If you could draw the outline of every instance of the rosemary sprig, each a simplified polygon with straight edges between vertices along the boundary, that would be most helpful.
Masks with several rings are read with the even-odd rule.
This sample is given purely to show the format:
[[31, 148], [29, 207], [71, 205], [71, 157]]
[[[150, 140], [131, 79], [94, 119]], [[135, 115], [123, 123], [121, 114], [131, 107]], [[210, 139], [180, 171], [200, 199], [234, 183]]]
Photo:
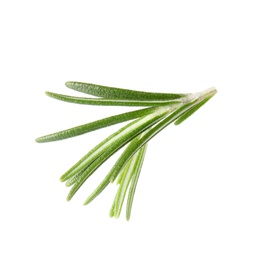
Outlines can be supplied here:
[[127, 146], [112, 168], [100, 184], [89, 197], [85, 200], [84, 205], [88, 204], [95, 198], [111, 183], [116, 179], [119, 187], [110, 211], [110, 217], [119, 218], [127, 192], [128, 196], [126, 208], [126, 219], [130, 219], [133, 200], [148, 143], [151, 139], [171, 123], [178, 125], [184, 121], [208, 101], [212, 97], [216, 94], [216, 89], [212, 88], [202, 92], [194, 94], [178, 94], [146, 92], [102, 86], [88, 83], [74, 82], [67, 82], [66, 86], [72, 89], [80, 92], [98, 97], [99, 98], [77, 97], [64, 95], [50, 92], [46, 92], [47, 95], [59, 100], [79, 104], [109, 106], [146, 106], [146, 108], [116, 115], [40, 137], [35, 140], [40, 143], [56, 141], [81, 135], [102, 128], [119, 123], [133, 120], [125, 126], [106, 138], [92, 149], [59, 178], [62, 182], [66, 181], [66, 186], [72, 186], [67, 198], [69, 201], [89, 177], [108, 159], [116, 152], [127, 144]]

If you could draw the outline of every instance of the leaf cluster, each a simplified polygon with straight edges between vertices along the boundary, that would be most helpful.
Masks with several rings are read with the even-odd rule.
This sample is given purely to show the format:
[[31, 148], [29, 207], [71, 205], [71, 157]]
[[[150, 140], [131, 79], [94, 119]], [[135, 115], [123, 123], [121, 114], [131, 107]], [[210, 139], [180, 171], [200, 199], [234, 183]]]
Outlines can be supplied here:
[[60, 178], [61, 182], [66, 182], [66, 186], [71, 188], [66, 200], [70, 200], [89, 177], [107, 160], [115, 153], [119, 150], [125, 148], [112, 168], [100, 184], [89, 197], [85, 200], [84, 205], [88, 204], [102, 192], [106, 188], [108, 184], [116, 181], [119, 186], [113, 203], [110, 212], [110, 217], [119, 218], [126, 195], [128, 193], [126, 208], [126, 219], [130, 219], [134, 196], [143, 163], [148, 141], [160, 132], [171, 123], [180, 124], [190, 116], [210, 99], [216, 92], [215, 87], [200, 93], [192, 94], [181, 94], [163, 93], [145, 92], [126, 89], [115, 88], [86, 83], [76, 82], [67, 82], [65, 85], [69, 88], [82, 93], [94, 96], [94, 98], [69, 96], [50, 92], [45, 92], [49, 96], [59, 100], [78, 104], [108, 106], [139, 106], [144, 108], [129, 112], [115, 115], [68, 129], [37, 138], [36, 141], [40, 143], [56, 141], [73, 137], [116, 124], [129, 121], [127, 124], [95, 146], [65, 173]]

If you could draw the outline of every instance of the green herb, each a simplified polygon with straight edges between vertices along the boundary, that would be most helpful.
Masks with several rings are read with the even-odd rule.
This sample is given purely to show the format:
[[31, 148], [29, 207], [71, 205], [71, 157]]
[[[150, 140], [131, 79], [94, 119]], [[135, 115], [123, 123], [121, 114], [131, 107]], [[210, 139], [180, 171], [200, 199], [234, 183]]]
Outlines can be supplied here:
[[84, 205], [88, 204], [102, 192], [108, 185], [116, 180], [119, 187], [110, 211], [110, 217], [119, 218], [125, 198], [128, 191], [128, 197], [126, 207], [126, 219], [130, 219], [134, 196], [143, 163], [148, 141], [171, 123], [178, 125], [184, 121], [208, 101], [212, 97], [217, 93], [216, 88], [211, 88], [202, 92], [193, 94], [189, 93], [185, 94], [158, 93], [137, 91], [125, 89], [115, 88], [86, 83], [75, 82], [67, 82], [66, 86], [74, 90], [98, 97], [93, 98], [68, 96], [50, 92], [45, 92], [49, 96], [59, 100], [78, 104], [82, 104], [106, 106], [145, 106], [145, 108], [130, 112], [119, 114], [82, 125], [37, 138], [36, 141], [40, 143], [62, 140], [80, 135], [106, 127], [123, 122], [132, 121], [121, 128], [98, 144], [92, 149], [66, 172], [60, 178], [61, 182], [66, 182], [66, 186], [72, 186], [66, 200], [70, 200], [89, 177], [108, 159], [121, 148], [126, 147], [108, 174], [92, 194], [85, 200]]

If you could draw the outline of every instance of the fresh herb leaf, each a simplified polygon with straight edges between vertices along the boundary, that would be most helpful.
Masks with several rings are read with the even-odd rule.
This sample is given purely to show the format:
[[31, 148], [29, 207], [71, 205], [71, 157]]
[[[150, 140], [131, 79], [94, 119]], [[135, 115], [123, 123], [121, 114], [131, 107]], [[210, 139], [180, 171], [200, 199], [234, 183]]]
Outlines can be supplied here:
[[95, 98], [91, 98], [77, 97], [69, 96], [51, 92], [46, 92], [46, 95], [55, 99], [67, 102], [72, 103], [87, 105], [109, 106], [140, 106], [138, 107], [145, 106], [160, 106], [165, 105], [178, 104], [182, 102], [182, 100], [180, 99], [176, 99], [172, 101], [168, 100], [151, 100], [145, 101], [147, 100], [131, 100], [115, 99]]
[[163, 100], [172, 100], [170, 101], [186, 96], [186, 94], [181, 94], [163, 93], [145, 92], [126, 89], [117, 88], [98, 85], [89, 83], [75, 82], [66, 82], [65, 84], [67, 87], [80, 92], [100, 97], [112, 99], [135, 100], [142, 100], [149, 101], [147, 100], [153, 101], [158, 100], [156, 101]]

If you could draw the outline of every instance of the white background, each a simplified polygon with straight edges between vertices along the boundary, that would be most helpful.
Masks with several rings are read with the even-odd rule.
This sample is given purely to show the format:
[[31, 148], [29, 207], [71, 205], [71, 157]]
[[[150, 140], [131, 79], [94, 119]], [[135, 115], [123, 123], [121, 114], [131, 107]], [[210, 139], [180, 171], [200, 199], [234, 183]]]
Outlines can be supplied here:
[[[259, 1], [45, 1], [0, 1], [0, 19], [1, 147], [1, 170], [0, 259], [8, 259], [201, 259], [260, 259], [260, 195], [259, 138], [260, 30]], [[79, 191], [70, 203], [66, 202], [67, 189], [59, 180], [60, 175], [96, 144], [120, 126], [115, 126], [72, 139], [46, 144], [38, 144], [33, 141], [39, 136], [128, 110], [128, 108], [83, 106], [66, 103], [51, 99], [44, 95], [45, 90], [67, 94], [77, 94], [65, 87], [64, 83], [69, 80], [80, 81], [139, 90], [167, 92], [198, 92], [215, 85], [219, 93], [195, 114], [180, 126], [170, 126], [150, 142], [136, 193], [131, 220], [127, 223], [124, 210], [118, 220], [109, 218], [108, 213], [116, 191], [116, 185], [111, 185], [94, 201], [86, 207], [82, 206], [84, 200], [110, 169], [118, 154], [100, 168]]]

